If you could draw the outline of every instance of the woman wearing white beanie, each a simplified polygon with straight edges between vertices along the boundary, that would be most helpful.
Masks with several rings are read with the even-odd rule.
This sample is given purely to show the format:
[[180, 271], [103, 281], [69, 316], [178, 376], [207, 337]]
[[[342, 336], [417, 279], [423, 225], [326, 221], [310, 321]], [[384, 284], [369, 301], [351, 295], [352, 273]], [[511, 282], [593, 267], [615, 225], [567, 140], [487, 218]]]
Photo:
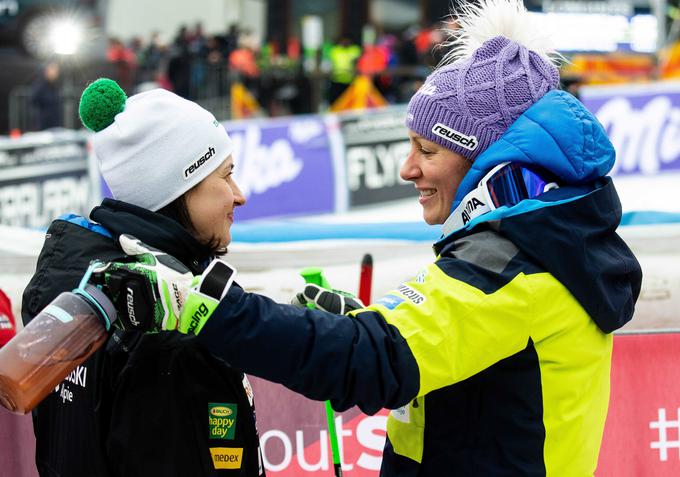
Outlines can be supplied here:
[[[84, 125], [95, 133], [93, 143], [103, 176], [115, 199], [106, 199], [89, 214], [92, 221], [73, 215], [60, 217], [51, 224], [33, 277], [24, 293], [22, 311], [25, 324], [60, 293], [74, 288], [93, 259], [121, 259], [126, 256], [117, 243], [134, 248], [140, 244], [126, 236], [132, 235], [154, 249], [154, 258], [174, 269], [200, 275], [214, 256], [227, 250], [235, 209], [246, 201], [233, 179], [232, 144], [228, 134], [213, 115], [196, 104], [159, 88], [127, 98], [115, 81], [100, 78], [83, 92], [79, 111]], [[167, 333], [144, 335], [136, 331], [112, 331], [109, 341], [40, 404], [34, 414], [37, 468], [42, 476], [202, 476], [223, 475], [264, 476], [259, 447], [251, 389], [244, 374], [209, 354], [191, 338]], [[135, 309], [129, 318], [143, 324], [155, 314], [153, 309]], [[159, 292], [120, 284], [127, 295]], [[166, 320], [175, 319], [171, 309], [166, 310]]]

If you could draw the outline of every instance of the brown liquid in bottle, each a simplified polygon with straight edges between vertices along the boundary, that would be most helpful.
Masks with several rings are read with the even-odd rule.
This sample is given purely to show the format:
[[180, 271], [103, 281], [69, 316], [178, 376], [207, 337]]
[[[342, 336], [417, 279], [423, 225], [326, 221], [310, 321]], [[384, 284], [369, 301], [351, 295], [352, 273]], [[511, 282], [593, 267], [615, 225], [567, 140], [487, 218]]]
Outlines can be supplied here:
[[44, 399], [74, 369], [84, 361], [105, 342], [107, 335], [104, 325], [92, 306], [82, 296], [69, 292], [65, 292], [61, 294], [5, 346], [0, 351], [0, 404], [16, 414], [27, 414]]

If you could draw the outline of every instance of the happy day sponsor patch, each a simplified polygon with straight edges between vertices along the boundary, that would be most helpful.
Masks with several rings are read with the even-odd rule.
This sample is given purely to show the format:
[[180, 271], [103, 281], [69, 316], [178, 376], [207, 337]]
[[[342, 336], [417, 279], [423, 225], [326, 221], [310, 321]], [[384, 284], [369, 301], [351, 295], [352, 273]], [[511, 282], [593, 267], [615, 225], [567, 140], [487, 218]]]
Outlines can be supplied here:
[[237, 418], [237, 404], [229, 403], [208, 403], [209, 439], [225, 439], [230, 440], [234, 439], [235, 430]]

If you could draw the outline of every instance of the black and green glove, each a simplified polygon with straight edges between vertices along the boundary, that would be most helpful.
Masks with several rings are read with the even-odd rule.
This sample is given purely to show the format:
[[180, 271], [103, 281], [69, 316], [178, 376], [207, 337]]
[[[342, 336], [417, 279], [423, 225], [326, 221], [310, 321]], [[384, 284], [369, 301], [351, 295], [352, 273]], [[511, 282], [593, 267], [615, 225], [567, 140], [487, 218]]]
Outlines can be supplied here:
[[291, 301], [291, 304], [301, 307], [305, 307], [309, 304], [314, 304], [316, 308], [336, 314], [346, 314], [357, 309], [366, 307], [360, 300], [349, 293], [338, 290], [328, 290], [314, 284], [307, 284], [302, 292], [297, 294]]
[[94, 270], [92, 282], [101, 285], [116, 307], [119, 317], [118, 323], [124, 330], [138, 330], [148, 332], [175, 330], [185, 333], [198, 333], [214, 310], [232, 283], [236, 272], [231, 266], [220, 260], [213, 261], [201, 276], [194, 276], [188, 268], [172, 256], [147, 245], [130, 235], [121, 235], [119, 241], [121, 248], [135, 261], [110, 262]]
[[180, 314], [177, 330], [183, 333], [191, 333], [197, 335], [201, 330], [226, 294], [233, 283], [237, 270], [227, 263], [219, 259], [214, 259], [200, 276], [196, 277], [187, 293], [185, 301]]

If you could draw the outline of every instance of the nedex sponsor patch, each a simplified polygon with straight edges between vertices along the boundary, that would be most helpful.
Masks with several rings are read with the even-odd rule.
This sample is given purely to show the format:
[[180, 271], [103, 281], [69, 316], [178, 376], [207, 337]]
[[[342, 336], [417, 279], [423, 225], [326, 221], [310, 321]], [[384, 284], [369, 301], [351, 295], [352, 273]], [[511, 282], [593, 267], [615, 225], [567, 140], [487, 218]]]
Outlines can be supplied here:
[[225, 439], [230, 440], [234, 438], [237, 416], [237, 404], [227, 403], [209, 403], [208, 407], [209, 429], [209, 439]]
[[210, 448], [213, 464], [215, 469], [240, 469], [242, 465], [243, 448], [235, 448], [218, 447], [214, 448]]

